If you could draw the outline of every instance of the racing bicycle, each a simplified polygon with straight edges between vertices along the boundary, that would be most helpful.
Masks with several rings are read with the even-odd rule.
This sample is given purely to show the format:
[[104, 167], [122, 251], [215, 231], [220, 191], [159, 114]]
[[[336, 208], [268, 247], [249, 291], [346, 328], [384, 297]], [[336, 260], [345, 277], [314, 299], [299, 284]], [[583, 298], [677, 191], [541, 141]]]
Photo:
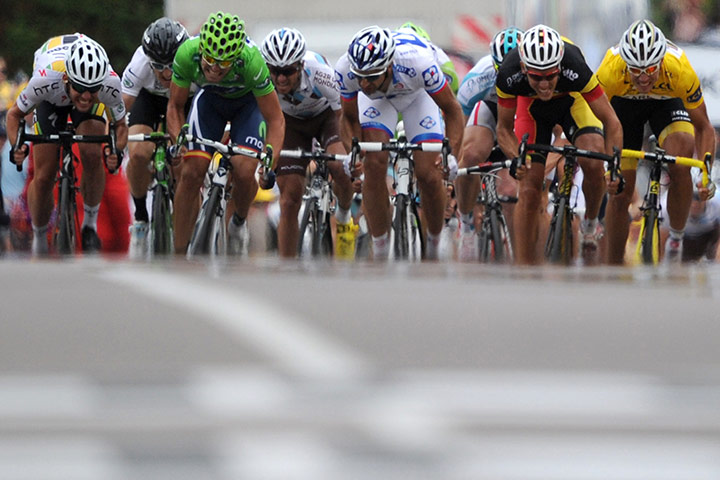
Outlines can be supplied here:
[[263, 163], [266, 177], [270, 174], [272, 163], [272, 146], [266, 145], [266, 153], [241, 147], [231, 143], [226, 144], [216, 141], [199, 137], [188, 132], [189, 127], [186, 123], [181, 130], [177, 143], [179, 145], [186, 145], [189, 141], [214, 148], [216, 153], [208, 168], [209, 185], [203, 193], [203, 199], [187, 251], [188, 258], [198, 255], [220, 256], [225, 255], [227, 250], [225, 213], [227, 203], [231, 193], [231, 188], [228, 184], [228, 178], [232, 171], [231, 157], [235, 155], [241, 155], [254, 158]]
[[[302, 216], [299, 225], [298, 253], [300, 257], [311, 255], [313, 258], [322, 257], [331, 258], [334, 252], [330, 219], [335, 210], [335, 200], [329, 176], [328, 162], [341, 161], [347, 165], [354, 161], [355, 153], [343, 155], [339, 154], [328, 154], [322, 150], [308, 151], [299, 149], [295, 150], [281, 150], [280, 156], [314, 161], [316, 166], [307, 185], [303, 200]], [[353, 152], [357, 152], [357, 146], [354, 146]], [[353, 145], [358, 145], [356, 140]]]
[[393, 188], [394, 192], [392, 196], [393, 206], [391, 230], [390, 229], [391, 258], [406, 260], [421, 260], [425, 254], [425, 244], [423, 239], [421, 222], [417, 207], [419, 198], [414, 172], [414, 162], [412, 156], [414, 151], [438, 152], [442, 153], [443, 165], [447, 167], [447, 157], [450, 153], [449, 141], [446, 137], [442, 142], [414, 144], [408, 142], [405, 136], [401, 136], [386, 143], [380, 142], [357, 142], [359, 149], [368, 152], [387, 151], [391, 153], [391, 158], [393, 174]]
[[151, 238], [150, 243], [152, 255], [167, 255], [174, 252], [173, 243], [173, 223], [172, 219], [173, 185], [172, 170], [168, 161], [167, 149], [171, 142], [170, 136], [162, 131], [155, 131], [148, 134], [133, 134], [128, 136], [128, 141], [135, 141], [140, 142], [144, 141], [153, 142], [155, 146], [152, 163], [153, 171], [153, 182], [150, 187], [152, 198], [150, 233]]
[[579, 149], [570, 143], [562, 146], [535, 144], [526, 144], [527, 151], [531, 151], [560, 154], [565, 160], [564, 169], [555, 194], [552, 199], [553, 209], [549, 231], [545, 249], [545, 257], [552, 263], [570, 265], [573, 259], [573, 230], [574, 206], [572, 200], [572, 194], [574, 187], [574, 178], [578, 164], [578, 157], [590, 158], [607, 162], [611, 180], [620, 179], [619, 193], [624, 189], [624, 180], [620, 172], [620, 149], [616, 148], [612, 156], [604, 153]]
[[504, 168], [511, 168], [515, 161], [510, 159], [501, 161], [487, 162], [476, 166], [458, 169], [457, 176], [461, 176], [473, 174], [481, 175], [481, 188], [478, 198], [478, 203], [483, 206], [483, 216], [478, 235], [480, 261], [486, 263], [512, 263], [514, 258], [507, 222], [502, 209], [502, 202], [517, 202], [517, 198], [501, 197], [497, 192], [496, 186], [497, 172]]
[[[57, 253], [64, 255], [70, 255], [75, 253], [78, 241], [78, 232], [80, 224], [78, 215], [76, 194], [78, 190], [75, 166], [79, 159], [72, 149], [74, 143], [97, 143], [106, 144], [102, 151], [105, 159], [114, 152], [118, 157], [118, 163], [122, 162], [122, 152], [117, 152], [115, 125], [111, 122], [108, 135], [89, 135], [75, 134], [71, 123], [67, 125], [69, 129], [51, 134], [30, 134], [25, 132], [25, 119], [20, 121], [16, 143], [13, 148], [15, 152], [27, 141], [37, 144], [42, 143], [50, 143], [59, 145], [60, 167], [58, 173], [58, 187], [57, 218], [56, 224], [53, 234], [53, 241]], [[23, 165], [17, 165], [18, 170], [21, 171]]]
[[676, 164], [699, 168], [702, 173], [702, 186], [707, 186], [709, 182], [708, 175], [712, 157], [710, 153], [706, 153], [703, 160], [679, 156], [668, 155], [663, 149], [656, 147], [653, 152], [648, 152], [626, 149], [622, 149], [622, 156], [628, 158], [643, 159], [651, 162], [648, 188], [641, 209], [642, 213], [641, 226], [636, 253], [637, 261], [647, 265], [657, 265], [660, 260], [660, 236], [659, 227], [662, 220], [662, 208], [660, 202], [660, 181], [664, 164]]

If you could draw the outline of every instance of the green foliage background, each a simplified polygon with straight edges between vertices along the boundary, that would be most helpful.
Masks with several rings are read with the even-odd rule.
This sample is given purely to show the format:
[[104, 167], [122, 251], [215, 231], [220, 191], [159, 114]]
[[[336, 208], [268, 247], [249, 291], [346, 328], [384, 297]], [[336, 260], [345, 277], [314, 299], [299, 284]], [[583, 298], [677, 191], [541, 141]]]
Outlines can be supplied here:
[[5, 57], [11, 75], [20, 69], [30, 75], [34, 51], [50, 37], [62, 34], [77, 32], [84, 33], [100, 43], [106, 50], [114, 70], [121, 75], [135, 50], [140, 44], [142, 34], [147, 25], [164, 14], [164, 5], [163, 0], [122, 1], [118, 0], [0, 0], [0, 56]]

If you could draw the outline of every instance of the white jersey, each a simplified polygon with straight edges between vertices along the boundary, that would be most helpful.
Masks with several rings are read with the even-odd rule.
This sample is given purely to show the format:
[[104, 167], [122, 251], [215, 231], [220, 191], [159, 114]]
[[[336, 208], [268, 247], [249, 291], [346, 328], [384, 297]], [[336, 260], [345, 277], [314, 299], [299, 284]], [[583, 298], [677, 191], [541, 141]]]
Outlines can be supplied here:
[[[33, 74], [24, 90], [19, 94], [16, 104], [23, 113], [28, 113], [44, 101], [56, 106], [71, 106], [72, 102], [67, 89], [70, 88], [62, 81], [65, 74], [65, 55], [68, 49], [52, 49], [39, 54], [35, 61], [35, 66]], [[104, 104], [112, 121], [118, 121], [124, 118], [126, 112], [121, 93], [121, 84], [120, 79], [110, 66], [109, 74], [98, 93], [99, 102]]]
[[479, 60], [475, 66], [466, 74], [460, 86], [457, 94], [457, 98], [466, 116], [470, 115], [475, 105], [478, 101], [484, 101], [497, 103], [498, 100], [495, 85], [497, 74], [492, 57], [488, 55]]
[[153, 95], [169, 98], [169, 87], [164, 87], [157, 78], [150, 64], [151, 60], [144, 52], [141, 45], [136, 50], [130, 62], [125, 69], [122, 76], [122, 93], [133, 97], [137, 97], [143, 88]]
[[278, 94], [282, 110], [285, 114], [299, 118], [310, 118], [316, 116], [324, 111], [329, 107], [334, 111], [340, 110], [340, 95], [337, 85], [334, 80], [334, 70], [321, 55], [311, 51], [307, 51], [303, 58], [304, 68], [300, 73], [301, 77], [299, 87], [293, 92], [284, 95]]
[[[392, 80], [386, 92], [377, 91], [370, 95], [370, 99], [380, 99], [385, 98], [389, 100], [399, 97], [414, 94], [423, 90], [430, 94], [437, 93], [449, 84], [440, 68], [436, 50], [426, 42], [415, 35], [404, 32], [392, 32], [396, 42], [396, 50], [393, 58], [392, 75]], [[358, 79], [350, 70], [350, 63], [346, 52], [337, 62], [335, 75], [342, 97], [348, 99], [355, 98], [361, 90]]]

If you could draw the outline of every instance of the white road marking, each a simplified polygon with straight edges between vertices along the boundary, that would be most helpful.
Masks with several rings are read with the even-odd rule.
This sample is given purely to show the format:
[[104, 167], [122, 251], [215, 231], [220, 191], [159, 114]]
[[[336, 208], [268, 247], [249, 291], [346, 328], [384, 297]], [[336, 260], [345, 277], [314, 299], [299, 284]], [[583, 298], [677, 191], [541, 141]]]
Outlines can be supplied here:
[[175, 307], [187, 309], [218, 325], [238, 338], [249, 341], [267, 355], [279, 361], [284, 368], [296, 375], [313, 378], [349, 378], [366, 374], [370, 369], [370, 363], [359, 354], [323, 333], [312, 329], [299, 317], [281, 309], [269, 302], [236, 290], [230, 290], [218, 283], [211, 284], [174, 274], [167, 274], [155, 271], [136, 269], [109, 269], [99, 274], [103, 279], [129, 287], [146, 296], [151, 297]]

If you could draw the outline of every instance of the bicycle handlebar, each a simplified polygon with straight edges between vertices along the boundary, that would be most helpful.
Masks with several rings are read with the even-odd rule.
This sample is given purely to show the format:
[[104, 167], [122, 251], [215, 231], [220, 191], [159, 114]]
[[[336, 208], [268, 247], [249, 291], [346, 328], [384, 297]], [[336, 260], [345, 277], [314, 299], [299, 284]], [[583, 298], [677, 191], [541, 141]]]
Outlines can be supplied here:
[[443, 152], [444, 143], [439, 143], [435, 142], [431, 143], [422, 143], [418, 144], [407, 142], [358, 142], [359, 148], [367, 152], [394, 151], [396, 152], [403, 151], [415, 151], [438, 152]]
[[[65, 142], [74, 143], [107, 143], [109, 152], [103, 151], [104, 156], [106, 157], [113, 153], [118, 156], [118, 167], [122, 160], [121, 152], [117, 151], [114, 124], [110, 123], [110, 133], [102, 135], [93, 135], [77, 134], [71, 131], [61, 131], [57, 133], [49, 134], [29, 134], [25, 132], [25, 121], [23, 118], [19, 124], [16, 144], [13, 148], [13, 152], [19, 149], [27, 141], [34, 143], [61, 143]], [[17, 171], [22, 171], [22, 164], [16, 164]], [[109, 172], [113, 174], [117, 169]]]
[[159, 132], [153, 132], [149, 134], [136, 134], [128, 135], [128, 141], [137, 142], [141, 142], [148, 141], [156, 143], [163, 143], [171, 141], [170, 135], [165, 133]]
[[669, 155], [661, 150], [657, 152], [648, 152], [626, 149], [622, 149], [622, 156], [628, 158], [643, 159], [655, 162], [672, 163], [689, 167], [696, 167], [700, 169], [702, 173], [702, 179], [703, 187], [705, 187], [709, 184], [708, 169], [710, 154], [708, 153], [705, 154], [705, 161], [687, 157]]
[[510, 159], [508, 160], [493, 162], [488, 162], [475, 166], [463, 168], [458, 169], [457, 176], [464, 176], [474, 174], [484, 174], [489, 173], [505, 168], [510, 168], [514, 165], [514, 160]]
[[300, 159], [335, 161], [340, 161], [344, 162], [352, 159], [353, 155], [352, 154], [331, 154], [321, 151], [310, 152], [300, 149], [295, 150], [281, 150], [280, 156], [285, 157]]

